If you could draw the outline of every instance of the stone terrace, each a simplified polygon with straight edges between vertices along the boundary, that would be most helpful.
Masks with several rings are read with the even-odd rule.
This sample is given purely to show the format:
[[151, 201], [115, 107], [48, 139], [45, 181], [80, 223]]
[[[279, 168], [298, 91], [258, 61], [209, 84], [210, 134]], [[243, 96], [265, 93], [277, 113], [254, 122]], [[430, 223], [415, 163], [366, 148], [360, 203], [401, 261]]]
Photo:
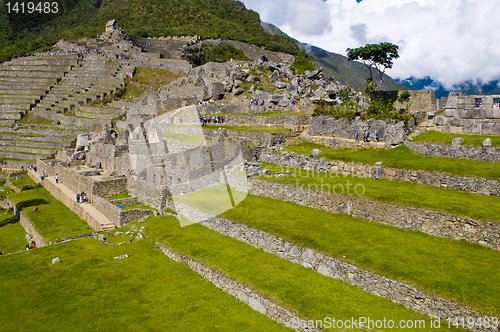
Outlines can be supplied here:
[[24, 57], [20, 58], [4, 63], [0, 67], [0, 105], [8, 106], [15, 109], [20, 109], [29, 110], [41, 101], [51, 89], [52, 87], [77, 65], [80, 60], [76, 54], [55, 54], [53, 55], [43, 55]]

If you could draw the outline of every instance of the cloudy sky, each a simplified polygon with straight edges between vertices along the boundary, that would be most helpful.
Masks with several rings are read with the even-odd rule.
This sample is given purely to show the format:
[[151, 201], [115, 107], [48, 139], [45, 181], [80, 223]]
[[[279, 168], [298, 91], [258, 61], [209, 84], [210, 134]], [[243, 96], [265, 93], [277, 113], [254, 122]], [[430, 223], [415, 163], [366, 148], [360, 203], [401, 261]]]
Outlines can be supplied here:
[[500, 31], [496, 17], [500, 16], [500, 1], [494, 0], [324, 0], [240, 0], [249, 8], [258, 12], [264, 22], [272, 23], [297, 40], [314, 45], [329, 51], [345, 55], [345, 51], [348, 47], [355, 48], [366, 44], [386, 41], [396, 44], [400, 47], [400, 58], [394, 61], [393, 69], [386, 71], [391, 77], [404, 79], [413, 76], [419, 78], [429, 76], [450, 88], [452, 84], [471, 79], [486, 82], [492, 79], [500, 78]]

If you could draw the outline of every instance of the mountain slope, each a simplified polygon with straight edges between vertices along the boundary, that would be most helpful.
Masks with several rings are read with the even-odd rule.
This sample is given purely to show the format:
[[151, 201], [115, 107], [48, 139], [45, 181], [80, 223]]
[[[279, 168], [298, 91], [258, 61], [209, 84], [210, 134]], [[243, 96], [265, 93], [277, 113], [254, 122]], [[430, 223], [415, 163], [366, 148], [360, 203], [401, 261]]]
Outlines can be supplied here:
[[[295, 40], [299, 47], [306, 50], [310, 54], [314, 56], [318, 65], [323, 67], [323, 71], [326, 76], [332, 76], [342, 83], [350, 86], [358, 91], [362, 91], [366, 84], [366, 80], [370, 77], [369, 72], [365, 65], [356, 61], [349, 61], [347, 57], [335, 53], [331, 53], [320, 48], [307, 44], [299, 43], [301, 42]], [[384, 83], [382, 88], [386, 90], [403, 90], [408, 89], [407, 87], [384, 74]], [[262, 23], [264, 30], [275, 35], [288, 36], [274, 25], [268, 23]], [[374, 78], [377, 83], [381, 80], [378, 79], [378, 73], [373, 72]]]
[[13, 57], [49, 48], [61, 38], [76, 39], [96, 36], [104, 31], [107, 20], [116, 19], [125, 32], [134, 35], [155, 37], [164, 36], [199, 35], [204, 38], [218, 38], [242, 41], [265, 47], [269, 50], [297, 54], [299, 50], [296, 44], [290, 38], [266, 33], [261, 27], [259, 14], [246, 8], [241, 2], [230, 0], [128, 0], [124, 1], [104, 0], [59, 0], [57, 14], [35, 14], [8, 13], [6, 4], [0, 7], [0, 63]]

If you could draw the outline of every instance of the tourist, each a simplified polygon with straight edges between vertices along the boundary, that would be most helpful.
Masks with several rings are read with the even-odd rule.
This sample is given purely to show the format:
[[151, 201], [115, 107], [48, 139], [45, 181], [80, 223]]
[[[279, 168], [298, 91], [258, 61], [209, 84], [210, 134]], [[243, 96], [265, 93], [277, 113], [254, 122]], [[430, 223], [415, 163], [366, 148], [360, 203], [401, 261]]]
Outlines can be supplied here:
[[356, 136], [355, 140], [358, 141], [359, 137], [359, 133], [360, 132], [356, 131]]
[[28, 245], [26, 245], [25, 250], [29, 250], [30, 248], [30, 246]]
[[374, 141], [377, 142], [378, 142], [378, 134], [376, 130], [374, 133]]
[[77, 193], [76, 196], [76, 201], [78, 205], [80, 202], [80, 194]]
[[57, 185], [59, 179], [58, 174], [55, 174], [55, 181]]

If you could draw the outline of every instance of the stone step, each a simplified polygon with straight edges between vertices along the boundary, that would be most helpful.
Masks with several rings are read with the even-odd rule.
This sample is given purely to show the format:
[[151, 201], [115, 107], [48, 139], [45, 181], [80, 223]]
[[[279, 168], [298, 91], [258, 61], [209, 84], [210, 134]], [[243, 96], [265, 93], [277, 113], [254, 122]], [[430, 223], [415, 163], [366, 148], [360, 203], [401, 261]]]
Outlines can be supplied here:
[[5, 82], [5, 83], [0, 82], [0, 90], [4, 90], [21, 91], [26, 90], [31, 91], [29, 90], [38, 91], [50, 91], [52, 86], [45, 83], [30, 83], [32, 84], [26, 83], [25, 84], [19, 83], [17, 84], [13, 83], [13, 84]]
[[4, 140], [9, 141], [9, 140], [28, 141], [33, 141], [38, 143], [39, 144], [43, 144], [43, 142], [52, 142], [53, 144], [68, 145], [69, 145], [70, 141], [69, 139], [57, 137], [49, 136], [51, 137], [44, 137], [25, 135], [17, 134], [13, 134], [11, 135], [0, 132], [0, 140]]
[[7, 65], [29, 65], [33, 66], [50, 65], [56, 66], [60, 65], [71, 66], [75, 66], [78, 64], [79, 60], [75, 59], [42, 59], [33, 58], [29, 60], [10, 61], [12, 62], [7, 63]]
[[53, 143], [45, 142], [41, 142], [33, 140], [12, 140], [4, 139], [0, 138], [0, 145], [5, 146], [28, 146], [33, 148], [48, 149], [57, 149], [67, 147], [70, 143], [69, 141], [65, 142]]
[[3, 69], [5, 70], [0, 70], [0, 78], [3, 77], [13, 77], [36, 78], [60, 78], [64, 77], [65, 72], [63, 71], [23, 71], [11, 70], [7, 70]]
[[30, 147], [12, 146], [4, 145], [0, 145], [0, 152], [8, 151], [9, 152], [24, 153], [38, 155], [42, 154], [43, 155], [49, 155], [57, 151], [53, 149], [42, 148]]
[[26, 110], [30, 110], [32, 106], [36, 106], [35, 105], [34, 103], [29, 103], [15, 102], [17, 103], [12, 103], [4, 104], [0, 103], [0, 106], [8, 106], [14, 108], [12, 109]]
[[25, 64], [27, 65], [21, 64], [13, 64], [5, 66], [3, 69], [9, 70], [22, 71], [34, 71], [55, 72], [68, 72], [71, 70], [72, 66], [64, 65], [37, 65]]
[[11, 84], [46, 84], [53, 85], [57, 83], [60, 78], [40, 77], [16, 77], [4, 76], [0, 76], [0, 84], [4, 83]]
[[44, 155], [40, 155], [28, 153], [23, 153], [11, 151], [0, 151], [0, 159], [8, 158], [9, 159], [33, 160], [48, 156], [48, 154]]
[[0, 119], [0, 126], [11, 126], [17, 121], [13, 120], [6, 120]]
[[16, 104], [20, 103], [25, 104], [35, 104], [35, 100], [37, 100], [40, 98], [38, 97], [33, 98], [30, 96], [19, 96], [21, 97], [17, 98], [0, 97], [0, 105], [9, 105], [13, 103]]
[[11, 62], [23, 61], [42, 60], [81, 60], [77, 53], [55, 53], [51, 54], [40, 54], [24, 57], [22, 57], [11, 60]]
[[15, 120], [19, 120], [22, 118], [22, 114], [19, 111], [15, 112], [9, 112], [1, 111], [0, 109], [0, 118], [5, 119]]
[[10, 96], [27, 96], [25, 95], [32, 96], [44, 96], [48, 93], [49, 89], [44, 90], [38, 89], [30, 89], [26, 87], [24, 87], [17, 89], [3, 89], [0, 85], [0, 96], [8, 97], [9, 98], [13, 98]]

